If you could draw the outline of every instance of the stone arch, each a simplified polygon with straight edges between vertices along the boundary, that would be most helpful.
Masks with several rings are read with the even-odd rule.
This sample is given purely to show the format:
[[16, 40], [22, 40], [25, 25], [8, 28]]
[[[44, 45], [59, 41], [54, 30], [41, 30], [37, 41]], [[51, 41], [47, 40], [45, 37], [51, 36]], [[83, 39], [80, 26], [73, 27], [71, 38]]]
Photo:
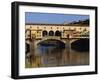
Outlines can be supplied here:
[[54, 31], [50, 30], [49, 32], [49, 36], [54, 36]]
[[75, 41], [71, 43], [71, 47], [73, 50], [80, 51], [89, 51], [89, 39], [87, 38], [85, 39], [80, 39]]
[[[65, 48], [65, 42], [62, 41], [57, 39], [46, 39], [46, 40], [42, 40], [42, 41], [40, 41], [37, 43], [37, 45], [46, 45], [46, 46], [54, 45], [58, 47]], [[50, 43], [49, 41], [53, 41], [53, 43]], [[56, 43], [54, 43], [54, 41], [56, 41]], [[46, 41], [47, 41], [47, 42]], [[49, 42], [49, 43], [48, 42]]]
[[47, 36], [48, 34], [49, 33], [45, 30], [42, 32], [42, 36]]
[[55, 33], [55, 36], [61, 36], [61, 32], [57, 30]]
[[45, 41], [46, 40], [56, 40], [60, 41], [64, 43], [66, 43], [66, 41], [60, 39], [60, 37], [51, 36], [53, 37], [49, 36], [51, 37], [48, 36], [46, 37], [43, 38], [43, 39], [36, 41], [35, 45], [36, 43], [36, 45], [40, 43], [41, 42]]
[[72, 43], [80, 39], [73, 39], [69, 41], [71, 42], [69, 43]]

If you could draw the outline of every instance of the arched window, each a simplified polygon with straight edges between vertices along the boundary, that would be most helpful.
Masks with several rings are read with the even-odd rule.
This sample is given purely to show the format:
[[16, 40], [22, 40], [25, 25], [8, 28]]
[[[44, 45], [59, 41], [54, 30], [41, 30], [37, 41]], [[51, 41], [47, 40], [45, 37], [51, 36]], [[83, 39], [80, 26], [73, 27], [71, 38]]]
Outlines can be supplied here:
[[61, 32], [57, 30], [55, 33], [55, 36], [61, 36]]
[[49, 31], [49, 36], [54, 36], [54, 31], [50, 30], [52, 31]]
[[42, 32], [42, 36], [47, 36], [48, 34], [49, 33], [45, 30]]

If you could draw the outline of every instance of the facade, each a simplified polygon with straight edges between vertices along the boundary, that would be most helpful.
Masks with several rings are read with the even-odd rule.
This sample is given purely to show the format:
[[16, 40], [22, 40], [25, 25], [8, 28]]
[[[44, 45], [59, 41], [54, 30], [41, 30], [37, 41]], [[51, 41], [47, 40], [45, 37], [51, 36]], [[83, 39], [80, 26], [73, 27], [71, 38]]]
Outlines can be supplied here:
[[42, 39], [43, 37], [50, 36], [54, 36], [58, 37], [58, 36], [63, 39], [68, 38], [75, 38], [79, 37], [83, 36], [81, 37], [88, 36], [89, 38], [89, 26], [85, 25], [87, 26], [83, 25], [85, 26], [81, 25], [72, 25], [58, 24], [32, 24], [34, 23], [30, 24], [26, 23], [25, 26], [26, 30], [25, 28], [25, 33], [26, 37], [24, 38], [28, 39], [31, 38], [32, 39], [33, 38], [38, 39]]

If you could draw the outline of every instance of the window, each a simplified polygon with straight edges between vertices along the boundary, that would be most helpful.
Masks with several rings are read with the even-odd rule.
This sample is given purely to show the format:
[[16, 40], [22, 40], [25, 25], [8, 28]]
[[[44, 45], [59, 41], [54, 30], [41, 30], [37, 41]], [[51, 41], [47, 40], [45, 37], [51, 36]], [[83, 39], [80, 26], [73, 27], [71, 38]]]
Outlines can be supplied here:
[[42, 36], [47, 36], [48, 34], [49, 33], [45, 30], [42, 32]]
[[61, 36], [61, 32], [57, 30], [55, 33], [55, 36]]
[[49, 36], [54, 36], [54, 31], [50, 30], [52, 31], [49, 31]]

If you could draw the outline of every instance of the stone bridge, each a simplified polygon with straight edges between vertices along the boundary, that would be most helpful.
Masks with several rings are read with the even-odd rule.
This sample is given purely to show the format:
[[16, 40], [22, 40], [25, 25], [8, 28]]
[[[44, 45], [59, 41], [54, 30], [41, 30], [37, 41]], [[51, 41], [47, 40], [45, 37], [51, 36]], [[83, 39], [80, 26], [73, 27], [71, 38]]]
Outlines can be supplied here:
[[66, 41], [67, 40], [60, 40], [62, 39], [58, 36], [46, 36], [42, 38], [41, 39], [35, 40], [35, 45], [37, 45], [42, 42], [48, 40], [56, 40], [64, 43], [65, 45]]
[[56, 40], [62, 42], [66, 45], [66, 44], [70, 43], [70, 44], [80, 39], [90, 38], [88, 37], [80, 37], [70, 38], [62, 39], [61, 37], [57, 36], [46, 36], [42, 38], [34, 41], [35, 46], [36, 46], [40, 43], [47, 40], [52, 40], [50, 39]]

